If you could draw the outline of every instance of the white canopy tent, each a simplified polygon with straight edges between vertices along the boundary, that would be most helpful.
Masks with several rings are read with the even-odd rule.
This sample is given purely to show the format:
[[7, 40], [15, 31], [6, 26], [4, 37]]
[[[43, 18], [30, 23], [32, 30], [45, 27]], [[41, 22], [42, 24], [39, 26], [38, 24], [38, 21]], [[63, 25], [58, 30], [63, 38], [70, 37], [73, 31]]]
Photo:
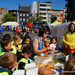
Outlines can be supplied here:
[[5, 23], [1, 24], [4, 26], [15, 26], [20, 25], [16, 22], [7, 22]]

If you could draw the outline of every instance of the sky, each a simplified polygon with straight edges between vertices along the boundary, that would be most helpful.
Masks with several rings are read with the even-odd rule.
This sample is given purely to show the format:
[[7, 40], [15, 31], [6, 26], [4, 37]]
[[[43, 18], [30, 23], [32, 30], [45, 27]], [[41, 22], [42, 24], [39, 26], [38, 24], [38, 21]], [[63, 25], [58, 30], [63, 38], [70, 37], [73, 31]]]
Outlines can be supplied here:
[[[31, 3], [31, 13], [32, 11], [32, 5], [34, 0], [6, 0], [0, 0], [0, 8], [3, 8], [1, 7], [6, 8], [9, 10], [13, 10], [12, 9], [18, 10], [19, 6], [19, 4], [22, 6], [29, 6]], [[37, 1], [37, 5], [38, 5], [38, 2], [43, 2], [50, 1], [52, 2], [52, 9], [61, 9], [65, 8], [65, 4], [68, 3], [64, 0], [36, 0], [34, 1]], [[37, 6], [37, 7], [38, 7], [38, 6]]]

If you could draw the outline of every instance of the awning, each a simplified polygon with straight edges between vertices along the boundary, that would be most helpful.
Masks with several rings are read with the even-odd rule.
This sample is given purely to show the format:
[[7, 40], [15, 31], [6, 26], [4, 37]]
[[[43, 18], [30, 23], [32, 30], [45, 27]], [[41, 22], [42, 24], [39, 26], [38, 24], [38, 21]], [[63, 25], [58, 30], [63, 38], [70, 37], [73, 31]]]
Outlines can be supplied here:
[[52, 23], [51, 22], [51, 26], [56, 26], [54, 25], [62, 24], [56, 20]]
[[7, 22], [5, 23], [1, 24], [4, 26], [15, 26], [20, 25], [16, 22]]

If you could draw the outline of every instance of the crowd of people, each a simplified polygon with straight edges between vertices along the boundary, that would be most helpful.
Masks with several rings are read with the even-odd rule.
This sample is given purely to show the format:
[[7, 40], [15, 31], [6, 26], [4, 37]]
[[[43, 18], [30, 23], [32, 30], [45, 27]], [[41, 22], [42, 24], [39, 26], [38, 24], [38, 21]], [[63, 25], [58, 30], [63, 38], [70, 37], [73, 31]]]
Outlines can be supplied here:
[[[31, 40], [30, 36], [28, 36], [30, 28], [29, 30], [27, 27], [27, 33], [24, 32], [26, 32], [25, 27], [22, 27], [23, 31], [23, 36], [20, 31], [19, 33], [17, 29], [17, 32], [15, 32], [14, 37], [12, 37], [8, 34], [5, 34], [0, 40], [1, 49], [2, 51], [0, 57], [0, 75], [12, 75], [12, 73], [16, 70], [24, 70], [24, 67], [26, 64], [34, 62], [34, 59], [33, 59], [35, 55], [40, 54], [47, 54], [49, 50], [50, 51], [56, 51], [53, 49], [49, 48], [50, 44], [55, 44], [57, 47], [57, 38], [55, 37], [49, 38], [51, 37], [46, 37], [48, 36], [48, 32], [46, 28], [44, 27], [40, 28], [38, 34], [38, 36], [37, 36], [32, 39]], [[75, 28], [73, 23], [71, 23], [68, 28], [68, 30], [64, 35], [62, 39], [63, 45], [64, 43], [64, 47], [63, 52], [64, 50], [66, 54], [69, 53], [67, 54], [71, 54], [70, 55], [69, 59], [65, 62], [64, 70], [62, 74], [63, 75], [73, 75], [75, 74], [74, 70], [75, 72], [75, 66], [74, 68], [75, 64], [75, 42], [74, 44], [75, 38]], [[71, 73], [67, 73], [64, 71], [74, 71]], [[58, 49], [58, 47], [55, 48]]]

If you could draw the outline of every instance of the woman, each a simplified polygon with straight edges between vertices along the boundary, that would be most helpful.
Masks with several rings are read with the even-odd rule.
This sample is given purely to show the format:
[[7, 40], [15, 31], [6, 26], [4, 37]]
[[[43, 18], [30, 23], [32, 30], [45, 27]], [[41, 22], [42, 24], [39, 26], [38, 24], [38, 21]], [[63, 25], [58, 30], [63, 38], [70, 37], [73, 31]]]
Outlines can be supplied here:
[[64, 45], [64, 50], [67, 54], [71, 54], [69, 53], [75, 51], [75, 31], [74, 33], [75, 27], [73, 23], [70, 23], [69, 28], [68, 26], [68, 30], [64, 35], [62, 39], [62, 41]]
[[50, 51], [51, 49], [48, 48], [44, 49], [43, 48], [44, 44], [43, 39], [45, 39], [47, 37], [48, 33], [47, 29], [45, 28], [40, 28], [39, 31], [39, 35], [38, 36], [33, 38], [31, 42], [31, 43], [33, 47], [34, 53], [36, 54], [40, 54], [46, 51]]

